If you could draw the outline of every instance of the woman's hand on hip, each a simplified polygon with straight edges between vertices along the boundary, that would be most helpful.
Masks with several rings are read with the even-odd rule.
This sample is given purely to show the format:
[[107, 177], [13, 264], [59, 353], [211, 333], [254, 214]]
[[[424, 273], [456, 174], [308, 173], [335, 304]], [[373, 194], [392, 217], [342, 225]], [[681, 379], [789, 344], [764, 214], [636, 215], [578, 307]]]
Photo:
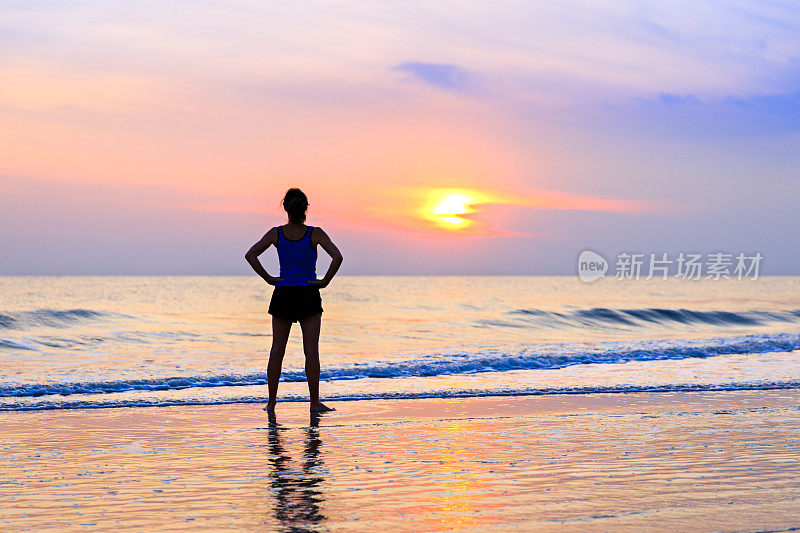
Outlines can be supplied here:
[[323, 279], [315, 279], [313, 280], [309, 280], [309, 283], [314, 286], [318, 286], [320, 288], [326, 288], [329, 283], [330, 282]]
[[283, 280], [283, 278], [279, 277], [269, 276], [265, 281], [270, 285], [274, 286], [279, 282]]

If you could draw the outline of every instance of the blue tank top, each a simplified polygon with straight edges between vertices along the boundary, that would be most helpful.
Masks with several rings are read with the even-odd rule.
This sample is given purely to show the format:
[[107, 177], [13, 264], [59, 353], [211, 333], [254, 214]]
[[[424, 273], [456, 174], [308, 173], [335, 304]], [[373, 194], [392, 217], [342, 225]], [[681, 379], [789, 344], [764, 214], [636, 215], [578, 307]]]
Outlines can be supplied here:
[[310, 285], [309, 280], [316, 280], [316, 271], [317, 251], [311, 242], [311, 235], [313, 227], [309, 226], [303, 236], [298, 240], [287, 239], [283, 234], [282, 228], [278, 226], [278, 241], [276, 246], [279, 258], [281, 280], [275, 286], [289, 286]]

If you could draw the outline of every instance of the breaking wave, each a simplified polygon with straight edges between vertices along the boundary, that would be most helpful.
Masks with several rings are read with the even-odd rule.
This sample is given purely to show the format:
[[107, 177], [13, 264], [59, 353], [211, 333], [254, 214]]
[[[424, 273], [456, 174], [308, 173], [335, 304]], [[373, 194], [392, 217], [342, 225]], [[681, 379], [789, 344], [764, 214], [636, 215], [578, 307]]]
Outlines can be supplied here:
[[567, 325], [582, 327], [591, 326], [600, 327], [606, 325], [621, 326], [686, 325], [742, 326], [756, 326], [774, 323], [800, 323], [800, 310], [778, 311], [701, 311], [686, 309], [673, 309], [651, 308], [629, 309], [592, 308], [565, 312], [557, 312], [534, 309], [520, 309], [507, 312], [508, 318], [515, 319], [520, 323], [508, 323], [517, 326], [525, 324], [548, 327], [560, 327]]
[[22, 311], [14, 313], [0, 313], [0, 329], [11, 330], [25, 329], [36, 326], [59, 327], [68, 327], [83, 322], [105, 318], [127, 316], [114, 313], [84, 309], [70, 309], [64, 310], [44, 309], [29, 311]]
[[[384, 379], [540, 369], [556, 369], [576, 365], [603, 364], [621, 364], [634, 361], [672, 360], [692, 358], [703, 358], [735, 354], [756, 354], [800, 350], [800, 333], [779, 333], [719, 339], [612, 342], [593, 344], [551, 344], [523, 346], [513, 354], [497, 350], [485, 350], [469, 353], [442, 353], [405, 361], [389, 362], [376, 362], [325, 369], [320, 378], [327, 381], [379, 378]], [[193, 388], [267, 385], [267, 374], [262, 372], [249, 374], [184, 376], [143, 379], [69, 383], [8, 384], [0, 387], [0, 397], [31, 397], [51, 395], [99, 394], [135, 391], [163, 391]], [[282, 381], [295, 382], [307, 381], [303, 371], [284, 371]]]

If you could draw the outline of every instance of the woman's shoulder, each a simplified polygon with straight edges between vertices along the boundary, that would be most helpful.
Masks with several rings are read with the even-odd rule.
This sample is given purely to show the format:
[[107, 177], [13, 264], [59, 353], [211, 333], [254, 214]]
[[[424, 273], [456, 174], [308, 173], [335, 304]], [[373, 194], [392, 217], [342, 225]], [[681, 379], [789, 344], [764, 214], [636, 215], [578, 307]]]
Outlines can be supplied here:
[[274, 226], [269, 229], [267, 233], [271, 240], [277, 242], [279, 233], [280, 233], [280, 226]]
[[327, 234], [320, 226], [310, 226], [311, 230], [310, 229], [311, 233], [310, 237], [313, 244], [318, 244], [325, 241], [330, 239]]

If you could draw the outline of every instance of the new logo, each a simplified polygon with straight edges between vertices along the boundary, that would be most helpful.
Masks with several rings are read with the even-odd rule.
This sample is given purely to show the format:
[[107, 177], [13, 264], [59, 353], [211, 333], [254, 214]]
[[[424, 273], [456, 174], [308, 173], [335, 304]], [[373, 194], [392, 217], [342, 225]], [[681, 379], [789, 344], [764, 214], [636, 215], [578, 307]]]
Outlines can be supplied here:
[[583, 250], [580, 254], [578, 260], [578, 276], [581, 281], [589, 283], [603, 277], [608, 269], [608, 263], [604, 257], [597, 253], [591, 250]]

